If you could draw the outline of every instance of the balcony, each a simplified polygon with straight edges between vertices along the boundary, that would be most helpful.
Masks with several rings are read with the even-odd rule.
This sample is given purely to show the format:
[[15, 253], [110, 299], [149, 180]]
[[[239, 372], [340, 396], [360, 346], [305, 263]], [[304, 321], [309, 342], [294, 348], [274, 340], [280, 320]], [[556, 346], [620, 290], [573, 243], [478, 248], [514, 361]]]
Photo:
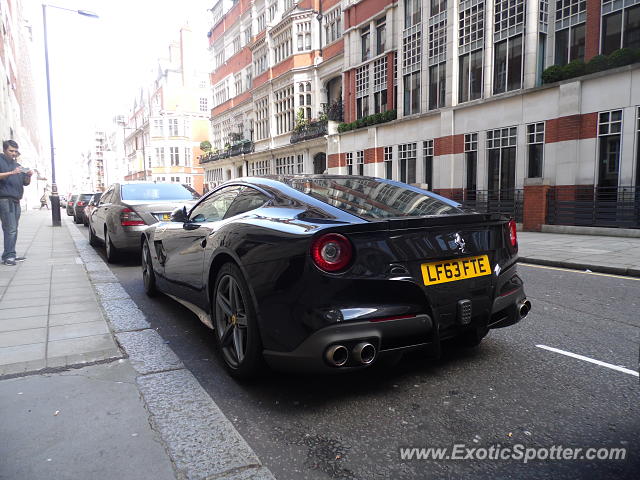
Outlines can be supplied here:
[[320, 137], [328, 134], [327, 125], [327, 120], [321, 120], [319, 121], [313, 122], [298, 127], [292, 134], [290, 139], [290, 143], [295, 143]]
[[254, 143], [249, 140], [244, 140], [230, 146], [226, 149], [222, 151], [213, 152], [209, 152], [201, 156], [200, 162], [201, 164], [219, 160], [244, 154], [248, 154], [254, 152]]

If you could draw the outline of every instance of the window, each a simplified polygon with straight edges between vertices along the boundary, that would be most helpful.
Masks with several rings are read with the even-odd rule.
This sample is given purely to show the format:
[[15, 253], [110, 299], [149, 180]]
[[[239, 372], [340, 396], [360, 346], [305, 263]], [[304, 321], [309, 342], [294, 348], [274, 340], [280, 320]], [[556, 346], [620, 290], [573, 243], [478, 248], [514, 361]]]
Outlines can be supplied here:
[[387, 59], [384, 57], [374, 61], [374, 113], [379, 113], [387, 111]]
[[312, 114], [312, 105], [311, 82], [303, 82], [298, 84], [299, 109], [300, 107], [306, 120], [311, 120]]
[[209, 110], [208, 107], [208, 99], [205, 97], [200, 97], [199, 104], [199, 110], [202, 112], [206, 112]]
[[259, 75], [265, 71], [266, 71], [269, 65], [267, 52], [266, 47], [264, 47], [254, 54], [254, 66], [256, 75]]
[[494, 94], [520, 89], [522, 85], [522, 68], [523, 52], [522, 35], [518, 35], [495, 44], [494, 65]]
[[165, 166], [165, 164], [164, 147], [156, 147], [155, 150], [156, 162], [156, 166], [160, 167]]
[[404, 8], [405, 14], [404, 25], [405, 29], [416, 25], [421, 22], [421, 0], [404, 0]]
[[223, 181], [223, 169], [221, 168], [216, 168], [214, 169], [206, 170], [205, 174], [206, 176], [206, 181], [211, 184], [215, 184], [219, 183]]
[[303, 22], [296, 25], [297, 37], [297, 51], [307, 51], [311, 49], [311, 21], [307, 22]]
[[246, 71], [245, 74], [245, 86], [246, 90], [248, 90], [252, 88], [252, 75], [251, 66], [249, 66]]
[[242, 82], [242, 73], [238, 73], [234, 75], [234, 84], [235, 94], [238, 95], [243, 91]]
[[177, 176], [172, 176], [171, 178], [170, 176], [170, 181], [176, 183], [181, 183], [181, 177]]
[[240, 36], [236, 36], [233, 40], [232, 47], [233, 51], [233, 55], [234, 54], [240, 51], [241, 47], [241, 43]]
[[365, 65], [357, 69], [356, 74], [356, 95], [357, 119], [362, 118], [369, 115], [369, 65]]
[[640, 107], [638, 107], [637, 112], [637, 117], [636, 124], [637, 128], [636, 151], [636, 168], [635, 181], [636, 179], [635, 185], [637, 190], [640, 189]]
[[271, 164], [270, 160], [266, 159], [267, 160], [261, 160], [252, 162], [249, 164], [250, 176], [262, 176], [271, 174]]
[[621, 148], [622, 118], [622, 110], [614, 110], [607, 112], [603, 112], [599, 113], [598, 132], [599, 147], [598, 178], [598, 186], [611, 189], [618, 186], [618, 182]]
[[250, 24], [246, 26], [244, 32], [244, 45], [246, 45], [250, 43], [251, 41], [252, 32], [251, 30], [251, 26]]
[[192, 184], [192, 178], [190, 176], [186, 176], [188, 177], [185, 177], [185, 182], [183, 182], [187, 185], [191, 186]]
[[[393, 179], [393, 146], [388, 146], [384, 148], [384, 161], [385, 179]], [[639, 120], [639, 126], [640, 124], [640, 118]]]
[[156, 136], [162, 136], [164, 135], [163, 128], [163, 120], [161, 119], [154, 119], [153, 124], [154, 128], [153, 135]]
[[404, 116], [415, 114], [420, 112], [420, 71], [404, 76]]
[[429, 190], [433, 190], [433, 168], [434, 146], [434, 140], [428, 140], [423, 142], [423, 183], [426, 184]]
[[278, 3], [279, 2], [275, 1], [269, 6], [268, 11], [269, 17], [269, 21], [273, 21], [276, 17], [276, 16], [278, 9]]
[[237, 196], [241, 187], [234, 187], [223, 188], [210, 196], [196, 206], [190, 213], [189, 217], [191, 222], [197, 223], [204, 222], [213, 222], [223, 219], [227, 211]]
[[460, 0], [459, 24], [458, 28], [459, 34], [459, 38], [458, 42], [462, 54], [478, 48], [482, 48], [484, 37], [484, 0], [466, 1]]
[[337, 40], [342, 36], [341, 15], [341, 7], [340, 6], [331, 11], [327, 13], [324, 17], [325, 43], [329, 44]]
[[443, 12], [446, 11], [447, 5], [447, 1], [445, 0], [431, 0], [431, 9], [430, 11], [432, 16]]
[[261, 140], [270, 137], [269, 126], [269, 109], [268, 96], [266, 96], [256, 101], [255, 105], [256, 115], [256, 139]]
[[303, 169], [303, 155], [292, 155], [284, 157], [275, 158], [275, 173], [281, 175], [302, 173]]
[[604, 1], [602, 7], [603, 16], [602, 19], [602, 42], [601, 53], [607, 55], [618, 49], [623, 47], [632, 48], [640, 48], [640, 5], [627, 7], [606, 15], [603, 13], [612, 11], [616, 6], [620, 7], [623, 2], [608, 2]]
[[489, 200], [500, 200], [513, 199], [515, 186], [516, 147], [517, 139], [517, 127], [509, 127], [505, 128], [487, 131], [488, 167], [488, 186]]
[[386, 16], [376, 21], [376, 55], [382, 54], [386, 49]]
[[361, 176], [364, 175], [364, 151], [357, 151], [356, 154], [356, 174]]
[[169, 136], [178, 136], [179, 134], [178, 119], [174, 118], [168, 120], [169, 132]]
[[192, 149], [189, 147], [185, 147], [184, 150], [184, 160], [185, 158], [184, 164], [185, 166], [189, 166], [190, 167], [192, 163]]
[[574, 60], [584, 60], [585, 52], [585, 23], [568, 28], [556, 32], [555, 37], [555, 65], [564, 65]]
[[223, 49], [218, 53], [216, 54], [215, 61], [215, 68], [217, 68], [223, 65], [225, 61], [224, 51]]
[[292, 53], [292, 45], [291, 30], [288, 29], [278, 35], [274, 39], [274, 55], [276, 64], [289, 57]]
[[370, 27], [368, 26], [361, 30], [361, 61], [365, 61], [371, 58], [370, 51]]
[[170, 160], [171, 166], [178, 166], [179, 164], [179, 148], [177, 147], [169, 147], [170, 153]]
[[440, 108], [445, 106], [446, 92], [446, 63], [443, 63], [431, 66], [429, 69], [429, 110]]
[[400, 171], [400, 181], [406, 183], [416, 183], [416, 143], [409, 143], [407, 144], [402, 144], [398, 146], [399, 151]]
[[215, 107], [225, 102], [229, 99], [229, 88], [226, 80], [218, 84], [214, 89], [214, 95]]
[[544, 143], [544, 122], [535, 123], [527, 125], [527, 137], [528, 159], [528, 178], [538, 178], [543, 176]]
[[259, 32], [263, 31], [266, 27], [266, 17], [264, 12], [263, 12], [259, 15], [258, 16], [257, 20], [258, 32]]
[[525, 4], [524, 0], [494, 0], [494, 31], [497, 36], [496, 40], [521, 32], [524, 25], [525, 13]]
[[464, 102], [482, 98], [483, 80], [483, 50], [476, 50], [476, 51], [460, 56], [459, 89], [459, 102]]
[[235, 199], [225, 214], [225, 218], [229, 218], [229, 217], [242, 214], [261, 207], [268, 199], [265, 195], [252, 188], [245, 187]]
[[353, 175], [353, 153], [349, 152], [350, 153], [346, 153], [346, 158], [347, 174], [349, 175]]
[[465, 134], [464, 138], [465, 160], [465, 185], [467, 198], [471, 200], [475, 200], [477, 187], [477, 167], [478, 133], [472, 133], [470, 134]]
[[276, 124], [276, 132], [278, 135], [293, 131], [295, 117], [294, 114], [294, 89], [292, 85], [275, 92], [274, 95], [275, 100], [274, 105], [275, 112], [274, 113]]
[[447, 19], [445, 16], [444, 18], [429, 25], [429, 47], [428, 52], [430, 64], [441, 62], [446, 60], [446, 45]]

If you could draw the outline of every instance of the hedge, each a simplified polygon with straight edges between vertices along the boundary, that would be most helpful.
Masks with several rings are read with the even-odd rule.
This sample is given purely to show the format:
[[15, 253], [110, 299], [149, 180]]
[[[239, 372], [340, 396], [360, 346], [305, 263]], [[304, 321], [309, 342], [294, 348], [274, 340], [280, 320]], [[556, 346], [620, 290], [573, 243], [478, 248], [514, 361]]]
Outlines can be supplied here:
[[575, 60], [563, 66], [553, 65], [544, 70], [542, 74], [542, 83], [551, 83], [605, 70], [635, 63], [640, 61], [640, 49], [622, 48], [612, 52], [609, 56], [601, 55], [594, 56], [587, 64], [580, 60]]
[[390, 110], [388, 111], [367, 116], [350, 123], [340, 123], [338, 126], [338, 132], [343, 133], [348, 131], [370, 126], [377, 124], [384, 123], [397, 119], [397, 110]]

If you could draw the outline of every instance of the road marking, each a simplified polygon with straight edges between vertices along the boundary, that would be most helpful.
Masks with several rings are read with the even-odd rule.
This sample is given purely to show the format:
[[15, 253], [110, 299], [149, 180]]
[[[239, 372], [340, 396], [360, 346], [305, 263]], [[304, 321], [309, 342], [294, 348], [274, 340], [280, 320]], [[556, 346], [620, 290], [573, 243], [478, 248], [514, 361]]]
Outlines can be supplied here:
[[534, 268], [554, 270], [583, 274], [599, 276], [609, 277], [629, 280], [640, 281], [640, 278], [635, 277], [612, 274], [601, 273], [597, 272], [590, 272], [579, 270], [566, 268], [546, 266], [534, 264], [524, 263], [519, 262], [518, 264], [524, 266]]
[[597, 360], [591, 358], [555, 348], [544, 345], [536, 345], [536, 347], [568, 356], [574, 358], [598, 365], [638, 377], [639, 377], [640, 373], [636, 371]]

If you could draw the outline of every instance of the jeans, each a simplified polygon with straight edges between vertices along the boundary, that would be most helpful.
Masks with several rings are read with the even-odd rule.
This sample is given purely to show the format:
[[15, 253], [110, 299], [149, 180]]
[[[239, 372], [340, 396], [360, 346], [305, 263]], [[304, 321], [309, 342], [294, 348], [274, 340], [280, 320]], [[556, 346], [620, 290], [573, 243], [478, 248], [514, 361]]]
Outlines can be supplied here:
[[18, 225], [21, 212], [21, 208], [19, 203], [11, 199], [4, 198], [0, 198], [0, 223], [1, 223], [4, 236], [4, 251], [2, 255], [2, 261], [3, 261], [9, 258], [16, 258], [16, 253], [15, 248], [17, 239]]

